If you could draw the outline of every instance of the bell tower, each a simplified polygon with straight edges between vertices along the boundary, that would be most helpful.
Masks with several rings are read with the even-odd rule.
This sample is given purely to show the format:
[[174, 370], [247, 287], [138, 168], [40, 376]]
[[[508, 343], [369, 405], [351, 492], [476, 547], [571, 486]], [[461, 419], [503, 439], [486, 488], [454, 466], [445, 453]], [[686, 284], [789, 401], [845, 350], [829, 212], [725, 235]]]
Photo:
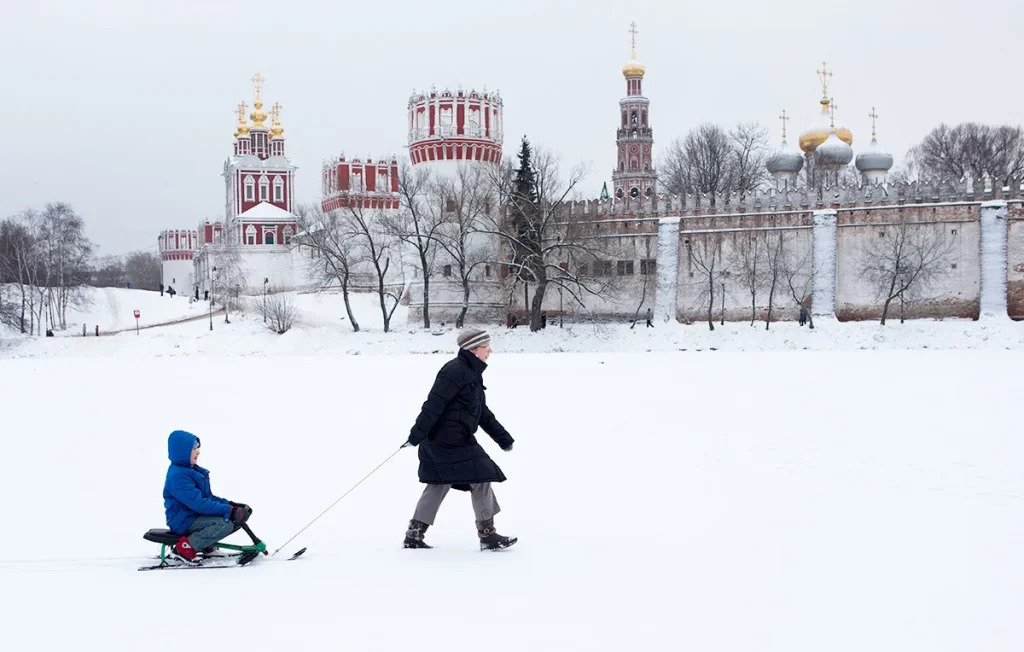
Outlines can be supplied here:
[[651, 197], [655, 194], [657, 178], [652, 156], [653, 134], [649, 120], [649, 100], [643, 95], [642, 84], [646, 68], [636, 59], [636, 23], [630, 23], [632, 50], [631, 59], [622, 69], [627, 88], [626, 96], [620, 100], [620, 125], [617, 131], [617, 166], [612, 174], [615, 198], [630, 198]]

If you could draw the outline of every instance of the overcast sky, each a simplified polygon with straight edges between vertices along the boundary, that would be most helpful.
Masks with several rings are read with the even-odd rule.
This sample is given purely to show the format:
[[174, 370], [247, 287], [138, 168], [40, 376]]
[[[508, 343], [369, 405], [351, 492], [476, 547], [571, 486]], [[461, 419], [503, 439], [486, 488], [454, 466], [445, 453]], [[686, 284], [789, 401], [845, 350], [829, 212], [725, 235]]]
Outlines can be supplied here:
[[0, 10], [0, 218], [55, 200], [70, 202], [86, 220], [88, 233], [106, 255], [154, 246], [161, 228], [194, 228], [205, 217], [223, 216], [222, 162], [231, 152], [237, 102], [253, 103], [251, 78], [258, 70], [265, 78], [265, 109], [279, 100], [289, 156], [298, 167], [298, 200], [318, 200], [322, 160], [344, 152], [349, 156], [406, 155], [406, 104], [411, 92], [436, 86], [499, 89], [505, 103], [505, 156], [513, 156], [522, 135], [561, 154], [565, 165], [586, 160], [592, 168], [583, 190], [595, 197], [614, 166], [618, 100], [626, 91], [620, 68], [629, 59], [629, 22], [638, 23], [638, 57], [646, 66], [645, 93], [650, 99], [656, 151], [700, 122], [761, 121], [779, 141], [779, 112], [787, 108], [794, 137], [817, 116], [821, 87], [814, 71], [827, 59], [839, 120], [853, 129], [855, 151], [870, 140], [870, 107], [878, 107], [880, 142], [899, 158], [936, 123], [965, 121], [1022, 124], [1024, 107], [1021, 79], [1023, 3], [1007, 0], [861, 0], [857, 2], [725, 0], [719, 2], [566, 0], [351, 2], [179, 0], [4, 0]]

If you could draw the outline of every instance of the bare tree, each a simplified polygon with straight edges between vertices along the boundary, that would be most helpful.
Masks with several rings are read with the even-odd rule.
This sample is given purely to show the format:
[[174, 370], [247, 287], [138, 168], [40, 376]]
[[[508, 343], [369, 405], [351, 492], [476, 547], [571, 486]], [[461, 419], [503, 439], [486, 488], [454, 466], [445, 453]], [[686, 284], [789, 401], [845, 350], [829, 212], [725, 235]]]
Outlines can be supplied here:
[[397, 214], [383, 216], [387, 231], [400, 241], [410, 246], [415, 252], [423, 284], [423, 328], [430, 328], [429, 304], [430, 296], [430, 284], [434, 271], [436, 249], [439, 239], [439, 231], [445, 223], [445, 217], [436, 192], [437, 183], [428, 170], [421, 168], [412, 169], [408, 163], [403, 163], [399, 175], [399, 191], [401, 207]]
[[246, 286], [246, 281], [242, 258], [240, 232], [235, 233], [223, 232], [221, 242], [211, 247], [212, 257], [212, 280], [211, 303], [215, 296], [220, 296], [225, 314], [225, 323], [230, 323], [229, 314], [231, 309], [238, 309], [239, 296]]
[[[723, 237], [720, 233], [710, 232], [690, 240], [696, 240], [688, 249], [693, 265], [700, 274], [703, 288], [698, 297], [698, 302], [707, 301], [707, 318], [710, 331], [714, 331], [713, 315], [716, 286], [722, 286], [724, 299], [724, 279], [734, 261], [725, 261], [723, 255]], [[723, 305], [723, 321], [724, 319], [724, 303]]]
[[298, 315], [298, 311], [294, 301], [290, 295], [275, 291], [263, 295], [260, 301], [260, 313], [272, 331], [278, 334], [285, 334], [293, 325]]
[[149, 290], [158, 290], [161, 284], [162, 264], [159, 256], [151, 252], [136, 252], [126, 256], [123, 266], [126, 278], [133, 288]]
[[794, 256], [787, 250], [783, 250], [782, 259], [781, 275], [786, 282], [791, 297], [799, 311], [807, 318], [810, 330], [814, 329], [813, 317], [811, 311], [811, 303], [813, 292], [813, 282], [815, 275], [821, 271], [813, 269], [813, 249], [808, 247], [803, 256]]
[[768, 179], [766, 165], [768, 137], [766, 128], [755, 123], [741, 123], [728, 132], [720, 126], [712, 123], [703, 123], [691, 129], [684, 138], [671, 141], [659, 164], [659, 183], [671, 194], [706, 194], [712, 196], [732, 192], [745, 195], [764, 185]]
[[749, 230], [739, 235], [737, 246], [736, 255], [740, 280], [744, 288], [750, 294], [751, 318], [751, 327], [755, 324], [757, 313], [757, 296], [765, 284], [766, 264], [759, 244], [763, 237], [760, 231]]
[[766, 330], [770, 329], [776, 291], [779, 285], [780, 277], [784, 276], [785, 252], [784, 233], [780, 231], [767, 231], [762, 239], [764, 246], [764, 261], [765, 265], [764, 284], [768, 292], [768, 302], [765, 320], [766, 324]]
[[69, 307], [84, 306], [87, 302], [87, 295], [83, 292], [88, 276], [89, 263], [94, 246], [84, 233], [84, 221], [67, 203], [47, 203], [39, 217], [37, 237], [43, 249], [45, 269], [43, 273], [47, 291], [47, 305], [50, 323], [62, 329], [67, 329], [67, 311]]
[[911, 170], [920, 177], [958, 180], [968, 176], [978, 180], [983, 178], [986, 174], [1001, 181], [1009, 177], [1019, 177], [1024, 175], [1024, 130], [1019, 126], [994, 126], [968, 122], [951, 127], [945, 124], [940, 125], [927, 134], [923, 140], [909, 151], [908, 158], [912, 163]]
[[486, 235], [480, 232], [487, 227], [485, 223], [492, 209], [492, 200], [495, 196], [492, 176], [479, 166], [460, 166], [454, 179], [439, 179], [435, 185], [435, 195], [443, 218], [434, 238], [452, 263], [453, 271], [457, 273], [463, 292], [461, 309], [456, 319], [456, 327], [461, 328], [464, 324], [470, 301], [472, 276], [478, 267], [491, 261], [492, 257], [485, 245]]
[[350, 283], [353, 265], [356, 261], [356, 236], [352, 231], [349, 224], [338, 211], [325, 213], [318, 204], [298, 206], [295, 212], [298, 224], [298, 234], [293, 240], [293, 246], [297, 246], [302, 254], [308, 253], [311, 276], [317, 283], [321, 291], [336, 286], [341, 289], [347, 316], [354, 332], [358, 332], [360, 327], [352, 310], [350, 299]]
[[[604, 240], [595, 231], [594, 224], [578, 214], [570, 215], [563, 210], [564, 204], [587, 174], [587, 166], [580, 164], [573, 167], [565, 179], [560, 174], [558, 156], [541, 149], [533, 151], [524, 137], [520, 158], [520, 168], [514, 171], [510, 163], [490, 169], [491, 179], [503, 210], [489, 217], [487, 227], [481, 231], [496, 236], [505, 246], [512, 260], [505, 263], [514, 275], [514, 283], [522, 282], [533, 286], [533, 295], [529, 306], [531, 318], [530, 330], [534, 332], [541, 330], [543, 303], [549, 285], [559, 288], [574, 302], [584, 308], [586, 296], [601, 296], [611, 285], [610, 261], [602, 260]], [[532, 177], [530, 190], [524, 190], [524, 177]], [[594, 273], [590, 273], [590, 264], [594, 263]]]
[[643, 244], [644, 250], [644, 258], [641, 262], [640, 270], [641, 280], [641, 294], [630, 328], [634, 328], [638, 319], [640, 311], [646, 302], [650, 279], [656, 279], [656, 261], [652, 256], [652, 242], [653, 238], [646, 237]]
[[375, 278], [375, 292], [378, 296], [383, 322], [384, 333], [390, 332], [390, 322], [394, 312], [401, 300], [404, 283], [400, 284], [397, 292], [389, 281], [388, 273], [392, 268], [392, 262], [400, 257], [399, 242], [385, 227], [381, 212], [376, 209], [366, 207], [362, 200], [349, 201], [346, 207], [339, 209], [348, 225], [347, 231], [352, 235], [356, 260], [371, 267]]
[[766, 165], [768, 153], [768, 130], [758, 123], [741, 123], [729, 132], [729, 138], [732, 148], [730, 156], [731, 161], [727, 189], [743, 196], [767, 184], [770, 178]]
[[911, 223], [904, 218], [886, 228], [881, 237], [868, 239], [861, 251], [861, 276], [875, 287], [877, 299], [884, 301], [880, 325], [885, 325], [892, 301], [898, 301], [900, 305], [900, 322], [904, 322], [906, 305], [921, 298], [928, 289], [944, 275], [949, 266], [949, 259], [955, 243], [945, 237], [945, 228]]

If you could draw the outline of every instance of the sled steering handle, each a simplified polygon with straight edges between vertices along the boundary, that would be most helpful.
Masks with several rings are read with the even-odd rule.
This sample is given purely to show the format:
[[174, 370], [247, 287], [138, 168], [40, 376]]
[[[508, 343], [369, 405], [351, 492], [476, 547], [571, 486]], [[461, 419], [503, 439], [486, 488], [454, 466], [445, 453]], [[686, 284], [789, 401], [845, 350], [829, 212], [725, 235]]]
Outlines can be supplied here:
[[261, 541], [252, 531], [246, 523], [242, 523], [241, 527], [253, 541], [254, 545], [260, 545]]

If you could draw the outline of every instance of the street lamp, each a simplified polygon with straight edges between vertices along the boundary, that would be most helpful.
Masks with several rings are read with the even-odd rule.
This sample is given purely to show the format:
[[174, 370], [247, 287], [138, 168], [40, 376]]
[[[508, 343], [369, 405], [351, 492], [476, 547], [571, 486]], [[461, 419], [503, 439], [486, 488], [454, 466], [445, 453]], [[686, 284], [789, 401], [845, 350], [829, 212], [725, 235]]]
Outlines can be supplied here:
[[263, 309], [264, 323], [267, 323], [267, 307], [266, 300], [267, 290], [267, 286], [269, 279], [265, 276], [263, 287]]
[[[210, 281], [210, 295], [208, 304], [209, 306], [209, 321], [210, 331], [213, 330], [212, 309], [214, 298], [212, 279], [212, 274], [208, 274], [208, 278]], [[211, 272], [215, 272], [217, 268], [213, 266]]]

